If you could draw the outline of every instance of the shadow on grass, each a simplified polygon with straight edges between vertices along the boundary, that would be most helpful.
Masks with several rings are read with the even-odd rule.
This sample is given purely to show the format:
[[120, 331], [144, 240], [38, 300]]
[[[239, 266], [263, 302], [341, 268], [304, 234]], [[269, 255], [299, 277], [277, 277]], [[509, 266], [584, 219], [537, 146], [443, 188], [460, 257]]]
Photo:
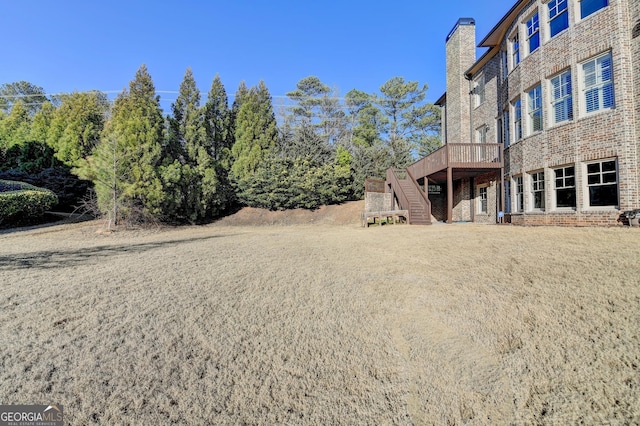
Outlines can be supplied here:
[[177, 246], [182, 244], [208, 240], [223, 237], [221, 236], [208, 236], [206, 237], [197, 237], [185, 239], [135, 244], [113, 245], [92, 247], [69, 251], [60, 250], [35, 252], [18, 254], [10, 256], [0, 256], [0, 271], [7, 271], [31, 268], [42, 269], [50, 269], [63, 268], [83, 264], [91, 261], [95, 262], [99, 260], [103, 261], [113, 256], [140, 253], [155, 249]]

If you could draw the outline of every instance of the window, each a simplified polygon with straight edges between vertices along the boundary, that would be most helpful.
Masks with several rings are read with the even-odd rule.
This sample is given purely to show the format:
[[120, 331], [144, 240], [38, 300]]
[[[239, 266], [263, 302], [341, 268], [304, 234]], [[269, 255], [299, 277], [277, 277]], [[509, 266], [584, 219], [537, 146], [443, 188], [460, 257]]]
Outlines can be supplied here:
[[516, 199], [515, 212], [524, 212], [524, 193], [523, 176], [518, 176], [514, 178], [515, 183]]
[[616, 160], [607, 160], [594, 163], [587, 164], [587, 181], [589, 201], [589, 206], [618, 206], [618, 190]]
[[479, 210], [478, 208], [479, 213], [488, 213], [488, 206], [487, 187], [483, 186], [478, 188], [479, 197]]
[[503, 128], [503, 137], [502, 141], [504, 145], [505, 148], [509, 147], [510, 143], [510, 129], [509, 112], [508, 108], [503, 111], [503, 118], [502, 122]]
[[550, 36], [553, 37], [567, 28], [568, 28], [569, 24], [568, 11], [567, 0], [552, 0], [548, 2], [550, 33]]
[[510, 40], [511, 47], [512, 51], [512, 68], [515, 68], [520, 62], [520, 50], [519, 35], [516, 33]]
[[608, 0], [580, 0], [580, 6], [581, 18], [583, 19], [601, 9], [605, 7], [609, 4]]
[[576, 208], [575, 172], [575, 166], [568, 166], [566, 167], [555, 169], [555, 184], [556, 206], [559, 208]]
[[553, 123], [559, 123], [564, 121], [573, 120], [573, 115], [571, 71], [567, 71], [551, 79], [553, 115]]
[[506, 50], [502, 50], [500, 55], [501, 59], [501, 74], [502, 80], [506, 79], [508, 76], [509, 71], [508, 64], [508, 53]]
[[487, 139], [488, 127], [487, 125], [484, 125], [476, 129], [476, 142], [479, 143], [487, 143]]
[[529, 111], [530, 133], [541, 131], [543, 126], [542, 111], [542, 97], [541, 86], [539, 85], [528, 92], [529, 104]]
[[513, 105], [514, 117], [514, 140], [519, 141], [522, 137], [522, 114], [521, 101], [519, 98], [514, 101]]
[[527, 38], [529, 49], [529, 54], [533, 53], [540, 45], [539, 19], [537, 12], [526, 22], [527, 34]]
[[512, 209], [511, 202], [511, 180], [507, 179], [505, 181], [505, 188], [504, 192], [505, 196], [505, 213], [511, 213], [511, 207]]
[[477, 107], [484, 103], [486, 98], [485, 97], [485, 81], [484, 74], [478, 77], [475, 82], [475, 86], [474, 90], [475, 94], [475, 106]]
[[584, 80], [584, 91], [585, 109], [587, 113], [595, 112], [601, 110], [613, 108], [615, 104], [614, 97], [612, 59], [611, 54], [609, 53], [582, 64]]
[[532, 185], [531, 189], [532, 193], [532, 204], [534, 209], [539, 209], [541, 210], [545, 208], [545, 203], [544, 170], [539, 172], [535, 172], [531, 174], [531, 181]]

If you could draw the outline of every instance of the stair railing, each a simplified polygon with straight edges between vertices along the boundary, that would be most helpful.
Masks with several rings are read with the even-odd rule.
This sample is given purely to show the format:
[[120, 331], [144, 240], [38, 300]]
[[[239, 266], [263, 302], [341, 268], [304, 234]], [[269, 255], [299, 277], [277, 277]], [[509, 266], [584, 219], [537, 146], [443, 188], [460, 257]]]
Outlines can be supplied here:
[[[386, 182], [390, 185], [393, 192], [397, 199], [399, 205], [402, 210], [407, 210], [409, 215], [408, 220], [411, 224], [413, 217], [412, 219], [411, 207], [408, 194], [406, 194], [399, 181], [398, 175], [398, 171], [392, 168], [387, 169], [387, 175]], [[431, 223], [431, 204], [426, 194], [421, 189], [411, 172], [408, 169], [399, 171], [406, 175], [406, 179], [402, 179], [409, 181], [414, 189], [419, 195], [416, 197], [422, 208], [427, 214], [427, 221]]]
[[[413, 185], [415, 190], [419, 195], [418, 199], [424, 211], [427, 212], [427, 219], [430, 224], [431, 222], [431, 204], [427, 194], [420, 187], [412, 172], [407, 168], [406, 170], [408, 178]], [[425, 187], [429, 187], [428, 186], [427, 178], [425, 176]]]

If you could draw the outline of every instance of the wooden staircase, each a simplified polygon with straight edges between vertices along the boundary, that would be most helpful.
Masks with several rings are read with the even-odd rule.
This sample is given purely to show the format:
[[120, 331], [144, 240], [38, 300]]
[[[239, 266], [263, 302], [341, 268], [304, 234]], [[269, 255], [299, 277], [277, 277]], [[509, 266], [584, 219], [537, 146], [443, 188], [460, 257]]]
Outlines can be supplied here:
[[409, 202], [407, 209], [409, 212], [409, 220], [410, 224], [427, 225], [431, 224], [430, 218], [431, 214], [430, 210], [427, 212], [421, 202], [421, 198], [418, 192], [421, 190], [408, 179], [399, 180], [400, 186], [407, 197]]
[[419, 186], [409, 171], [388, 169], [387, 174], [387, 185], [391, 190], [394, 195], [400, 209], [404, 210], [408, 210], [408, 220], [410, 224], [423, 225], [431, 225], [431, 205], [426, 195]]

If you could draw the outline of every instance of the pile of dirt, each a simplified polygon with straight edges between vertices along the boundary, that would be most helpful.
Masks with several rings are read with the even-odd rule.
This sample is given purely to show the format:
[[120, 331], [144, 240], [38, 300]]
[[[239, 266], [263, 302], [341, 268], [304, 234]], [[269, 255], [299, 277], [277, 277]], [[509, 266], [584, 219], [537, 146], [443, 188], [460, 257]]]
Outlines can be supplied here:
[[234, 214], [225, 217], [217, 221], [215, 225], [232, 226], [249, 226], [282, 225], [324, 224], [343, 225], [355, 225], [360, 223], [361, 212], [364, 211], [364, 200], [348, 202], [338, 205], [322, 206], [316, 210], [296, 209], [277, 211], [272, 211], [265, 209], [246, 207]]

